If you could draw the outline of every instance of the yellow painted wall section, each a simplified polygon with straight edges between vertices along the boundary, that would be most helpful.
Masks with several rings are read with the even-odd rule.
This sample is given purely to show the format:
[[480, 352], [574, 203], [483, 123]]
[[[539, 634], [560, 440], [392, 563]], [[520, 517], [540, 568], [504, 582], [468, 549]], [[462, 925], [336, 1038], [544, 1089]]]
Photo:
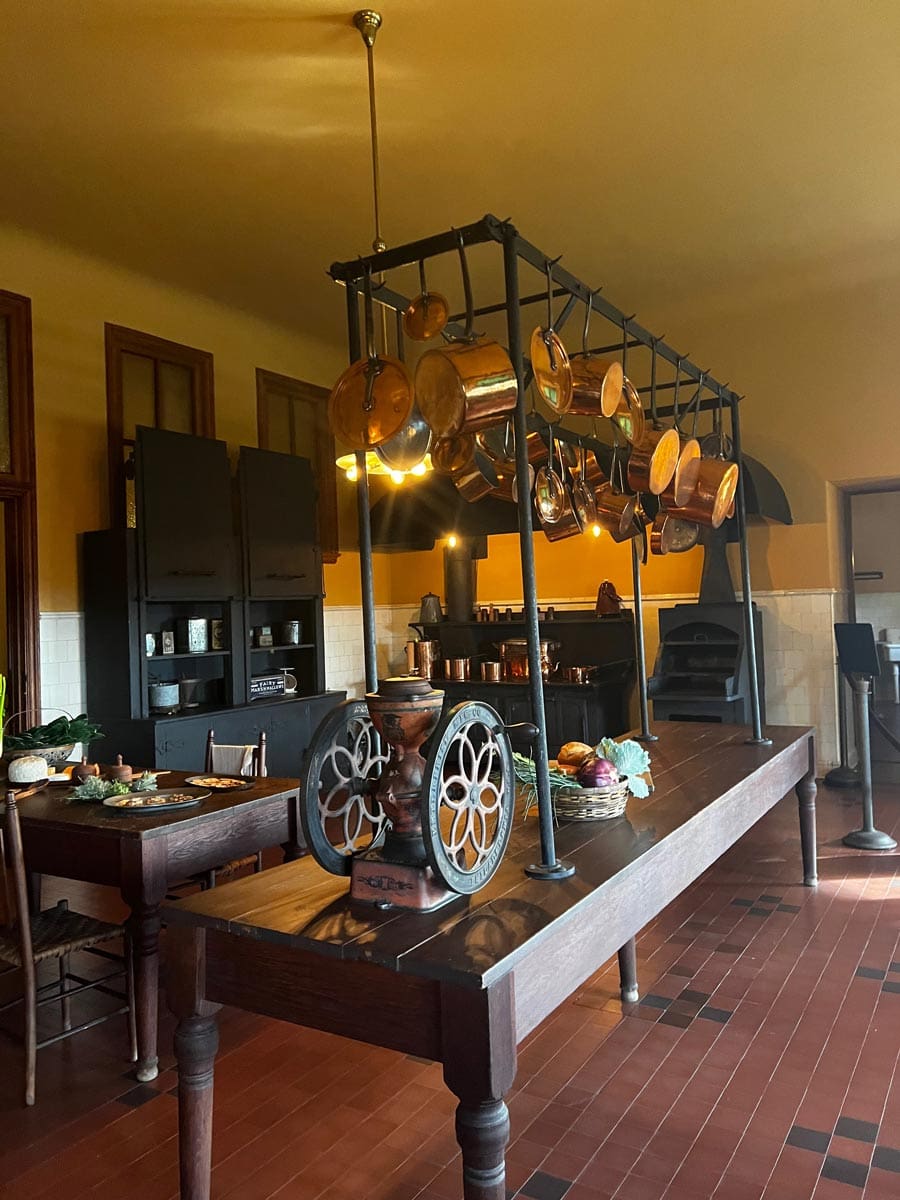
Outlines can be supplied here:
[[107, 526], [106, 404], [104, 322], [114, 322], [214, 353], [217, 435], [232, 444], [257, 444], [255, 373], [256, 366], [326, 385], [344, 366], [342, 355], [293, 331], [269, 325], [244, 313], [148, 279], [13, 228], [0, 226], [0, 287], [29, 296], [32, 302], [37, 457], [40, 605], [43, 612], [79, 609], [77, 533]]

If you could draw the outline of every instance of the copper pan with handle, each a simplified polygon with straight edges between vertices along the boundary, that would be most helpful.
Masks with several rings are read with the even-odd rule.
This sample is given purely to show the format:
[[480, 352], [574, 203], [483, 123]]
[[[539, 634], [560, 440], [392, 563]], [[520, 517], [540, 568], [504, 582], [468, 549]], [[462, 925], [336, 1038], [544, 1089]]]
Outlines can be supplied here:
[[700, 533], [699, 527], [695, 522], [674, 516], [661, 506], [651, 526], [650, 539], [650, 552], [656, 555], [665, 555], [671, 553], [683, 553], [697, 545]]
[[713, 450], [712, 454], [702, 456], [687, 465], [685, 476], [686, 482], [690, 482], [690, 492], [684, 504], [674, 511], [674, 515], [717, 529], [726, 518], [735, 499], [739, 475], [738, 465], [726, 456], [731, 448], [722, 430], [722, 404], [720, 395], [714, 434], [700, 444], [704, 450]]
[[680, 445], [678, 458], [675, 470], [669, 483], [660, 494], [661, 501], [668, 508], [675, 508], [684, 504], [690, 494], [691, 484], [689, 465], [701, 456], [701, 447], [696, 437], [698, 410], [694, 409], [694, 419], [692, 433], [688, 436], [682, 432], [680, 426], [679, 397], [681, 358], [676, 361], [676, 370], [673, 397], [673, 410], [674, 426], [679, 432]]
[[358, 452], [374, 449], [396, 435], [408, 421], [413, 407], [413, 388], [407, 368], [399, 359], [376, 351], [372, 310], [371, 274], [367, 269], [364, 280], [364, 301], [366, 344], [366, 357], [355, 362], [340, 376], [329, 395], [328, 414], [330, 428], [339, 441]]
[[622, 391], [624, 380], [624, 370], [619, 359], [605, 359], [592, 354], [589, 348], [589, 332], [593, 292], [586, 304], [585, 320], [582, 335], [582, 351], [570, 357], [571, 386], [569, 390], [569, 400], [565, 407], [560, 407], [559, 411], [570, 415], [609, 416], [617, 410], [622, 402]]
[[547, 322], [545, 327], [538, 326], [532, 333], [529, 352], [534, 381], [539, 393], [554, 412], [561, 414], [568, 411], [572, 396], [572, 369], [567, 351], [555, 330], [552, 305], [553, 300], [552, 261], [546, 259], [545, 266], [547, 281]]
[[458, 247], [466, 304], [466, 327], [464, 335], [441, 348], [426, 351], [419, 360], [415, 374], [415, 391], [418, 405], [437, 439], [477, 431], [499, 423], [515, 410], [518, 393], [518, 384], [514, 368], [507, 352], [498, 342], [475, 334], [472, 292], [462, 235]]

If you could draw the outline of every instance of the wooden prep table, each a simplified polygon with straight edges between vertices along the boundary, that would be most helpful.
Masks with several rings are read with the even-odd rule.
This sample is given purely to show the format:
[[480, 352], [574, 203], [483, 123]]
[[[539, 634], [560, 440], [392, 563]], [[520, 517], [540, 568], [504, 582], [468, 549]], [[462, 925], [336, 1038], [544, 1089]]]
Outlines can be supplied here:
[[661, 723], [651, 751], [655, 789], [647, 800], [630, 799], [625, 816], [608, 822], [574, 822], [559, 827], [557, 853], [577, 866], [576, 875], [559, 883], [529, 879], [521, 869], [536, 856], [537, 822], [517, 822], [506, 857], [497, 873], [480, 892], [426, 915], [349, 904], [349, 880], [328, 875], [311, 859], [293, 862], [165, 908], [171, 956], [170, 1004], [179, 1018], [176, 1040], [179, 1079], [181, 1200], [209, 1200], [214, 1067], [217, 1044], [216, 1010], [229, 1005], [442, 1062], [446, 1083], [459, 1099], [455, 1129], [463, 1155], [464, 1200], [504, 1200], [508, 1116], [504, 1098], [516, 1075], [516, 1045], [618, 950], [624, 991], [635, 989], [633, 936], [698, 877], [793, 787], [798, 795], [804, 884], [816, 883], [814, 741], [811, 728], [770, 727], [771, 747], [747, 745], [748, 729], [736, 726]]

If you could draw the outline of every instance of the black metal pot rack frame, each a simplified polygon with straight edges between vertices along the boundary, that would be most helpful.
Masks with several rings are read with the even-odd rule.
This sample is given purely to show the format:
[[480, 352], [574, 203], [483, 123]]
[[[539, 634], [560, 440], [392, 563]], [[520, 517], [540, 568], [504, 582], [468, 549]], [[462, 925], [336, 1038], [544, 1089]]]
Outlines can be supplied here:
[[[517, 474], [524, 478], [528, 472], [526, 438], [530, 422], [525, 399], [531, 373], [523, 349], [521, 308], [547, 300], [547, 291], [520, 296], [518, 263], [523, 262], [548, 278], [554, 298], [568, 297], [553, 326], [559, 331], [580, 301], [622, 332], [618, 342], [594, 349], [594, 353], [616, 353], [644, 347], [674, 367], [682, 384], [697, 384], [697, 392], [678, 412], [728, 409], [730, 418], [733, 461], [740, 467], [735, 507], [739, 538], [745, 630], [748, 656], [752, 726], [751, 744], [770, 745], [762, 730], [748, 546], [740, 424], [740, 395], [711, 376], [637, 322], [521, 236], [511, 222], [488, 214], [478, 221], [419, 240], [330, 266], [330, 277], [346, 287], [348, 338], [351, 363], [362, 357], [358, 297], [360, 284], [367, 272], [382, 282], [387, 272], [458, 251], [459, 247], [495, 243], [502, 247], [505, 288], [505, 300], [473, 310], [476, 316], [506, 312], [508, 348], [519, 386], [514, 421]], [[558, 859], [556, 852], [541, 671], [531, 496], [520, 488], [517, 501], [525, 620], [529, 654], [529, 684], [533, 721], [539, 732], [533, 746], [540, 827], [541, 861], [526, 869], [531, 876], [548, 879], [566, 878], [574, 869]], [[357, 452], [357, 497], [366, 684], [367, 691], [377, 691], [375, 612], [368, 481], [364, 452]], [[640, 567], [636, 539], [631, 539], [635, 610], [635, 635], [641, 717], [641, 740], [655, 740], [649, 724]], [[373, 290], [373, 300], [396, 313], [404, 312], [411, 300], [380, 281]], [[461, 314], [454, 314], [445, 331], [462, 337]], [[656, 417], [674, 416], [674, 405], [655, 406]], [[581, 438], [554, 423], [554, 433], [577, 441]], [[655, 392], [674, 389], [675, 382], [655, 383]]]

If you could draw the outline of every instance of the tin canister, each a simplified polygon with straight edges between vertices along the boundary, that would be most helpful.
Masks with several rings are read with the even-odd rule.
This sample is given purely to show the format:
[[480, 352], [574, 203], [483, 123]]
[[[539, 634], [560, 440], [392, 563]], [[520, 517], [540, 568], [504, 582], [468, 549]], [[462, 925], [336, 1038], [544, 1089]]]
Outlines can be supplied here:
[[302, 624], [300, 620], [293, 619], [281, 623], [278, 628], [278, 644], [283, 645], [300, 645], [302, 634]]

